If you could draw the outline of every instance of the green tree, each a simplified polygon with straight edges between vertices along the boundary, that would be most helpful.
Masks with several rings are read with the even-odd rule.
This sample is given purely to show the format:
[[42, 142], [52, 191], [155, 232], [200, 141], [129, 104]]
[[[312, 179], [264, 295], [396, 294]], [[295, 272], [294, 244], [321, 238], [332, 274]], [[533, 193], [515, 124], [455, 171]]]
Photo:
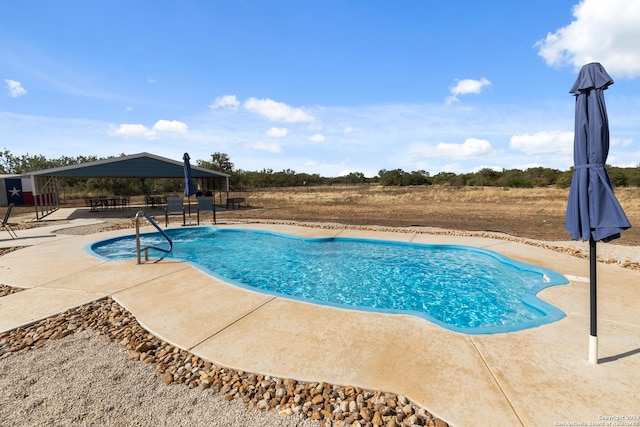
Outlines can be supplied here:
[[432, 183], [438, 185], [447, 184], [454, 185], [457, 176], [455, 173], [451, 172], [441, 172], [435, 175], [434, 175], [432, 179]]
[[9, 150], [6, 149], [0, 153], [0, 165], [4, 173], [21, 174], [33, 171], [45, 169], [60, 166], [60, 161], [52, 160], [48, 160], [44, 155], [37, 155], [33, 156], [28, 154], [29, 153], [19, 156], [15, 156], [11, 154]]
[[244, 176], [237, 174], [234, 170], [234, 166], [227, 153], [216, 152], [211, 155], [210, 161], [202, 160], [200, 159], [195, 162], [200, 167], [224, 173], [230, 175], [229, 180], [229, 185], [231, 189], [238, 189], [246, 187]]
[[566, 171], [560, 174], [558, 178], [556, 180], [556, 187], [559, 188], [569, 188], [571, 184], [573, 173], [573, 167], [568, 171]]
[[489, 168], [483, 168], [478, 171], [474, 173], [472, 179], [468, 181], [468, 185], [477, 186], [496, 186], [498, 180], [502, 175], [503, 172], [499, 172], [493, 169]]
[[636, 166], [638, 167], [628, 169], [628, 176], [627, 181], [629, 186], [636, 187], [640, 187], [640, 166]]
[[532, 181], [534, 186], [541, 187], [547, 186], [555, 184], [558, 179], [562, 173], [558, 170], [554, 169], [539, 167], [529, 168], [524, 171], [526, 176]]
[[627, 176], [624, 169], [622, 168], [607, 166], [607, 170], [613, 186], [628, 186]]
[[405, 176], [403, 182], [407, 183], [403, 185], [428, 185], [431, 183], [430, 176], [429, 172], [422, 170], [413, 171]]
[[381, 185], [386, 186], [398, 186], [402, 185], [402, 180], [405, 173], [402, 169], [396, 169], [389, 171], [383, 169], [379, 171], [380, 180], [379, 181]]
[[229, 156], [226, 153], [216, 152], [211, 155], [211, 161], [197, 160], [197, 166], [229, 174], [232, 174], [234, 170], [234, 164], [230, 160]]
[[366, 182], [366, 178], [363, 172], [352, 172], [343, 177], [345, 183], [350, 184], [359, 184], [364, 183]]
[[503, 171], [499, 179], [497, 179], [494, 185], [505, 187], [526, 188], [530, 188], [534, 187], [533, 181], [523, 171], [516, 169], [512, 169]]

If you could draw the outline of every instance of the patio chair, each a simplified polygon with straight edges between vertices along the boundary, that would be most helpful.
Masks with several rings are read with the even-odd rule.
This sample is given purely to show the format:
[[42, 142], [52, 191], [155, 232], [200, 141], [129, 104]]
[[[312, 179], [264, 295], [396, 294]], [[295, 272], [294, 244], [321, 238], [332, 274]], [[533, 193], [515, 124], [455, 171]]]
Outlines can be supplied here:
[[17, 238], [17, 234], [15, 232], [12, 227], [13, 226], [17, 225], [18, 224], [13, 224], [8, 222], [12, 209], [15, 205], [14, 203], [10, 203], [8, 207], [1, 225], [9, 234], [13, 240], [14, 239]]
[[202, 196], [197, 198], [197, 224], [200, 224], [200, 213], [212, 212], [213, 223], [216, 224], [216, 215], [215, 206], [213, 203], [213, 197], [209, 196]]
[[167, 200], [165, 208], [165, 227], [168, 227], [168, 219], [169, 215], [183, 215], [183, 225], [186, 225], [186, 221], [185, 210], [183, 202], [183, 197], [179, 196], [180, 197], [167, 197]]
[[90, 212], [97, 212], [99, 206], [100, 208], [101, 203], [98, 199], [90, 197], [85, 197], [85, 202], [86, 206], [90, 208]]

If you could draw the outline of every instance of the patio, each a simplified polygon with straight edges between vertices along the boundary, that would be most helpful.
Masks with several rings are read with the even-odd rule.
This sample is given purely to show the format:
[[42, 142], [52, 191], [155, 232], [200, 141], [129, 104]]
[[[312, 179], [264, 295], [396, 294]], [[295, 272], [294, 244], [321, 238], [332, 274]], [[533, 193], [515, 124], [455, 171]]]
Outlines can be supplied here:
[[571, 284], [544, 289], [538, 296], [562, 309], [568, 317], [552, 324], [513, 333], [490, 335], [468, 335], [450, 332], [416, 317], [346, 310], [299, 302], [241, 289], [212, 278], [192, 266], [169, 260], [139, 265], [132, 261], [104, 261], [86, 254], [85, 246], [95, 241], [133, 232], [129, 229], [84, 236], [46, 235], [55, 228], [22, 230], [14, 244], [38, 243], [0, 258], [0, 270], [5, 284], [31, 289], [0, 299], [0, 331], [10, 330], [104, 296], [109, 295], [134, 314], [139, 322], [160, 338], [219, 365], [286, 378], [351, 385], [403, 394], [452, 425], [567, 425], [571, 423], [596, 423], [611, 415], [637, 416], [638, 386], [640, 382], [640, 310], [636, 307], [640, 294], [640, 273], [609, 264], [599, 264], [600, 365], [590, 365], [587, 360], [589, 316], [588, 260], [521, 243], [489, 238], [435, 235], [404, 229], [398, 232], [367, 231], [344, 228], [310, 228], [290, 225], [240, 224], [218, 224], [222, 227], [256, 228], [309, 237], [356, 237], [418, 242], [467, 245], [490, 249], [515, 259], [558, 271], [571, 280]]

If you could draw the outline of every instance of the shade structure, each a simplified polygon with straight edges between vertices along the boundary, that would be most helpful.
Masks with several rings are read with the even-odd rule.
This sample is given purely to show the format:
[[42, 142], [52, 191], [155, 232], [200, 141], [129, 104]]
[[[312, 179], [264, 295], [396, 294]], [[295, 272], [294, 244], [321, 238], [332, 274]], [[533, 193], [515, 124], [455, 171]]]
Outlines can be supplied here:
[[189, 218], [191, 221], [191, 213], [190, 196], [196, 194], [196, 189], [192, 181], [191, 176], [191, 172], [190, 157], [188, 153], [184, 153], [183, 157], [184, 165], [184, 195], [188, 197], [188, 208]]
[[631, 226], [614, 193], [610, 179], [605, 167], [609, 149], [609, 127], [604, 95], [604, 91], [614, 82], [600, 63], [591, 63], [582, 67], [576, 81], [570, 91], [575, 97], [574, 170], [570, 187], [566, 217], [566, 228], [572, 240], [590, 240], [590, 287], [591, 291], [590, 316], [590, 346], [589, 361], [597, 364], [597, 305], [596, 242], [601, 241], [607, 242], [620, 237], [620, 233]]

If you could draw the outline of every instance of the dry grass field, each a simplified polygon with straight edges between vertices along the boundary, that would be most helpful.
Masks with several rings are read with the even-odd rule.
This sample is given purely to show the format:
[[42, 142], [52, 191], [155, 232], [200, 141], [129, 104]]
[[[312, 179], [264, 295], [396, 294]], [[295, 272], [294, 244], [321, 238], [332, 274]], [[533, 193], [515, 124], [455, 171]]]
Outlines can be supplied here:
[[[334, 222], [353, 225], [408, 226], [412, 225], [469, 231], [494, 231], [506, 233], [513, 236], [544, 240], [569, 240], [569, 236], [564, 227], [568, 190], [553, 188], [515, 189], [488, 187], [454, 187], [444, 186], [384, 187], [376, 185], [344, 186], [273, 188], [243, 193], [234, 193], [230, 197], [245, 197], [250, 208], [220, 213], [221, 218], [272, 219], [318, 222]], [[617, 188], [616, 194], [632, 225], [640, 223], [640, 188]], [[640, 225], [623, 233], [615, 244], [640, 246]]]
[[[456, 187], [442, 186], [384, 187], [377, 185], [360, 185], [356, 186], [338, 186], [271, 188], [247, 192], [230, 193], [228, 197], [245, 197], [249, 207], [227, 211], [221, 208], [218, 212], [218, 220], [253, 219], [287, 220], [306, 222], [330, 222], [351, 225], [374, 225], [400, 227], [412, 225], [466, 231], [492, 231], [505, 233], [514, 236], [548, 241], [569, 240], [569, 236], [564, 227], [568, 190], [554, 188], [515, 189], [488, 187]], [[616, 188], [616, 195], [632, 225], [614, 244], [640, 246], [640, 188]], [[33, 207], [17, 207], [12, 215], [12, 220], [29, 221], [35, 218]], [[84, 207], [84, 200], [64, 201], [63, 207]], [[142, 197], [132, 199], [132, 204], [142, 204]], [[134, 212], [130, 210], [125, 215], [131, 217]], [[104, 213], [91, 213], [97, 217]], [[162, 216], [159, 211], [151, 214]], [[116, 217], [124, 214], [115, 212]], [[32, 223], [23, 226], [36, 226]], [[192, 210], [195, 217], [195, 205]]]

